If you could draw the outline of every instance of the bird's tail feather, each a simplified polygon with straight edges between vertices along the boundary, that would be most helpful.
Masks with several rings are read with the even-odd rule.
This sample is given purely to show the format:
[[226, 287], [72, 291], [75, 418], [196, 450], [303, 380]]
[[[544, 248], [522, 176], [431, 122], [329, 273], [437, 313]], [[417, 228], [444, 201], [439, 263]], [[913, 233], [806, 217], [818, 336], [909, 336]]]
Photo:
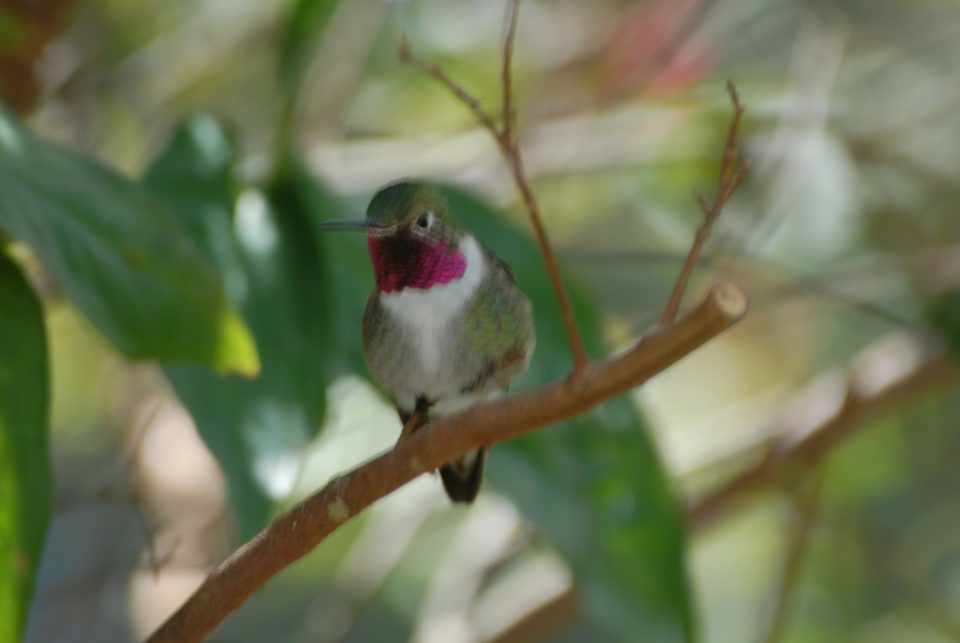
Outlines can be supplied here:
[[464, 456], [457, 460], [441, 467], [440, 471], [445, 490], [451, 501], [455, 502], [472, 503], [478, 494], [483, 478], [483, 473], [486, 457], [486, 448], [481, 448]]

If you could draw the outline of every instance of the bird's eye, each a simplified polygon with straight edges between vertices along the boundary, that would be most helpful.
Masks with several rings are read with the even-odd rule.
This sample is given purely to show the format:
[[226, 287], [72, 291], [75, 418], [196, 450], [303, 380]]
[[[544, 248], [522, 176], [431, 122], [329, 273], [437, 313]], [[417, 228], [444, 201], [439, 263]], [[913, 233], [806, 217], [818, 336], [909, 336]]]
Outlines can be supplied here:
[[430, 221], [429, 213], [422, 213], [416, 221], [416, 224], [419, 228], [424, 229], [428, 228]]

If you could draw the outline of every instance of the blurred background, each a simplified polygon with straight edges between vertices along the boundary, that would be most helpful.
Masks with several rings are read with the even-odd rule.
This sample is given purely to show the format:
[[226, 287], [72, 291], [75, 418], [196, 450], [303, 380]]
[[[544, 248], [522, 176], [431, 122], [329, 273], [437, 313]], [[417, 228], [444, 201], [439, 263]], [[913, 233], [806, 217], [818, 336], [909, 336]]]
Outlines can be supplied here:
[[[597, 358], [613, 353], [656, 322], [701, 216], [691, 192], [713, 190], [731, 109], [723, 84], [733, 78], [747, 109], [742, 142], [752, 173], [717, 224], [687, 302], [721, 277], [741, 283], [752, 297], [749, 318], [636, 392], [574, 424], [495, 448], [484, 493], [470, 509], [449, 507], [436, 476], [424, 476], [376, 505], [271, 582], [214, 634], [213, 641], [675, 641], [697, 635], [706, 642], [960, 641], [960, 397], [950, 355], [960, 344], [960, 5], [949, 0], [594, 0], [526, 0], [521, 7], [515, 54], [516, 103], [525, 162]], [[498, 107], [504, 4], [461, 0], [283, 2], [278, 0], [8, 0], [0, 4], [0, 96], [34, 131], [160, 190], [177, 191], [154, 166], [158, 157], [177, 168], [176, 141], [214, 155], [229, 146], [234, 233], [260, 244], [275, 238], [267, 213], [301, 208], [317, 217], [357, 217], [381, 183], [417, 175], [456, 186], [452, 198], [494, 251], [508, 259], [536, 301], [542, 343], [520, 390], [562, 374], [570, 362], [516, 192], [495, 146], [469, 113], [438, 84], [396, 60], [401, 33], [423, 59], [439, 63], [492, 110]], [[400, 425], [358, 358], [360, 315], [372, 278], [358, 239], [345, 243], [319, 273], [298, 264], [295, 285], [278, 272], [267, 295], [245, 307], [272, 382], [229, 421], [233, 397], [212, 402], [220, 383], [185, 366], [130, 362], [104, 341], [37, 264], [31, 277], [43, 296], [50, 343], [55, 504], [27, 629], [29, 642], [140, 640], [182, 602], [213, 566], [268, 519], [330, 478], [392, 445]], [[287, 330], [286, 305], [297, 307], [300, 322], [337, 328], [340, 346], [270, 353], [267, 343]], [[225, 434], [237, 440], [235, 452], [216, 441]]]

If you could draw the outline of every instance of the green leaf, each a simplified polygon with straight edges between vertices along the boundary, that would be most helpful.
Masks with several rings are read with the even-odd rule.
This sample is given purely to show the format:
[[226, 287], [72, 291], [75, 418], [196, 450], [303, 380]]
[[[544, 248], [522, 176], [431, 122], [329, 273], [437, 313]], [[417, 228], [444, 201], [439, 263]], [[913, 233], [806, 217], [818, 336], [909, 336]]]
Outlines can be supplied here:
[[280, 70], [284, 88], [291, 100], [295, 99], [315, 44], [317, 39], [322, 33], [338, 4], [336, 0], [292, 0], [289, 19], [286, 32], [281, 43], [280, 56]]
[[932, 296], [925, 306], [925, 313], [928, 323], [939, 333], [943, 336], [951, 352], [956, 358], [960, 358], [960, 291], [954, 290], [948, 290]]
[[49, 385], [44, 321], [38, 301], [15, 264], [0, 251], [0, 641], [12, 642], [21, 640], [52, 504], [52, 476], [48, 453], [48, 417]]
[[256, 349], [248, 329], [228, 302], [215, 272], [169, 213], [156, 199], [136, 184], [97, 163], [65, 149], [32, 136], [10, 114], [0, 109], [0, 228], [32, 247], [70, 299], [114, 345], [131, 358], [182, 360], [208, 365], [217, 370], [254, 374], [258, 368]]
[[[194, 418], [202, 436], [223, 467], [230, 483], [232, 502], [243, 538], [251, 536], [267, 522], [272, 500], [285, 496], [296, 478], [299, 453], [320, 427], [326, 406], [326, 388], [331, 376], [345, 367], [342, 359], [351, 340], [342, 341], [343, 324], [337, 332], [333, 320], [339, 314], [338, 294], [331, 289], [331, 269], [314, 229], [314, 211], [336, 214], [343, 207], [290, 162], [265, 193], [247, 189], [235, 204], [232, 172], [233, 150], [222, 127], [211, 118], [197, 117], [180, 126], [146, 176], [145, 183], [162, 196], [219, 269], [232, 301], [239, 307], [256, 337], [263, 368], [255, 380], [216, 375], [203, 368], [169, 364], [165, 372]], [[358, 346], [354, 351], [354, 366], [359, 357]]]
[[[493, 448], [490, 467], [494, 482], [521, 507], [527, 516], [541, 525], [544, 533], [571, 562], [588, 616], [619, 638], [660, 642], [692, 640], [694, 630], [690, 592], [685, 568], [682, 514], [643, 420], [628, 399], [622, 396], [587, 414], [526, 437]], [[559, 309], [539, 252], [532, 240], [512, 227], [485, 203], [461, 192], [449, 190], [447, 196], [461, 220], [499, 257], [511, 267], [521, 287], [533, 301], [537, 330], [537, 348], [530, 368], [515, 389], [563, 377], [571, 366], [570, 352]], [[599, 318], [592, 303], [567, 275], [575, 312], [589, 352], [595, 356], [602, 355]]]
[[10, 8], [0, 6], [0, 53], [4, 54], [9, 53], [16, 54], [18, 50], [23, 47], [24, 41], [30, 31], [30, 27], [20, 12], [14, 10]]

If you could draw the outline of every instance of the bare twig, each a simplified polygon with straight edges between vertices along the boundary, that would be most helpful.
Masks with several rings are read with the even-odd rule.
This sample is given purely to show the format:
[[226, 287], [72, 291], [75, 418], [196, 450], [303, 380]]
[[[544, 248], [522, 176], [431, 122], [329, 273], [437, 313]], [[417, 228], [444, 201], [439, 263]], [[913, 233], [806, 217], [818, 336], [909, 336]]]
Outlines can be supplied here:
[[531, 221], [543, 259], [560, 307], [573, 358], [573, 377], [577, 377], [585, 371], [589, 361], [586, 354], [569, 297], [561, 276], [558, 264], [541, 217], [539, 206], [524, 171], [522, 157], [514, 125], [511, 71], [513, 48], [520, 0], [510, 0], [504, 44], [501, 76], [503, 85], [502, 125], [498, 125], [493, 117], [483, 109], [478, 100], [454, 80], [439, 66], [424, 61], [414, 55], [405, 38], [401, 38], [398, 51], [400, 61], [414, 66], [435, 79], [443, 85], [469, 109], [495, 140], [508, 165]]
[[557, 261], [540, 216], [538, 204], [524, 173], [521, 157], [518, 152], [507, 157], [517, 186], [520, 191], [531, 220], [546, 267], [558, 299], [573, 358], [573, 377], [577, 376], [585, 370], [588, 361], [566, 288], [562, 280]]
[[788, 528], [788, 545], [782, 568], [767, 602], [760, 628], [758, 640], [762, 643], [775, 643], [780, 639], [787, 611], [799, 574], [815, 520], [822, 486], [823, 472], [818, 470], [809, 482], [809, 488], [798, 491], [794, 501], [795, 518]]
[[724, 153], [721, 166], [721, 171], [717, 187], [722, 191], [725, 184], [729, 183], [734, 173], [743, 168], [737, 166], [739, 151], [739, 137], [743, 114], [745, 110], [740, 100], [739, 95], [732, 81], [728, 80], [726, 85], [734, 111], [734, 116], [731, 122], [724, 148]]
[[512, 90], [511, 67], [517, 20], [519, 11], [519, 0], [509, 0], [507, 26], [504, 41], [502, 60], [502, 74], [503, 102], [502, 113], [503, 117], [502, 138], [516, 153], [515, 128], [515, 116], [512, 101]]
[[149, 641], [186, 643], [200, 640], [272, 576], [311, 550], [345, 521], [422, 473], [430, 471], [474, 449], [510, 439], [584, 411], [645, 382], [739, 320], [745, 313], [748, 305], [743, 290], [731, 283], [720, 283], [713, 288], [705, 299], [672, 327], [651, 332], [624, 353], [610, 360], [588, 364], [578, 378], [568, 377], [535, 390], [469, 408], [463, 412], [426, 424], [390, 450], [328, 483], [323, 489], [288, 511], [220, 564], [179, 610], [150, 637]]
[[398, 57], [401, 62], [411, 65], [435, 79], [445, 87], [472, 112], [476, 119], [500, 141], [500, 128], [496, 123], [491, 115], [483, 109], [478, 100], [471, 95], [461, 86], [457, 83], [440, 67], [434, 64], [425, 62], [414, 55], [405, 37], [401, 36], [398, 51]]
[[557, 593], [552, 596], [512, 624], [506, 629], [485, 640], [484, 643], [521, 643], [548, 639], [552, 635], [575, 622], [582, 612], [581, 601], [572, 585]]
[[[932, 392], [955, 384], [960, 378], [957, 367], [942, 348], [896, 342], [892, 349], [887, 345], [888, 339], [860, 354], [858, 365], [838, 390], [819, 393], [820, 403], [804, 398], [803, 408], [808, 414], [813, 409], [815, 416], [781, 420], [792, 426], [788, 430], [781, 432], [760, 460], [690, 504], [687, 513], [688, 521], [694, 528], [702, 529], [750, 492], [762, 489], [779, 481], [784, 475], [815, 466], [841, 442], [871, 419]], [[824, 414], [822, 407], [833, 403], [834, 407]]]
[[696, 233], [694, 240], [660, 320], [662, 327], [674, 323], [687, 285], [717, 217], [726, 203], [747, 176], [749, 169], [749, 163], [738, 163], [739, 153], [739, 136], [744, 110], [733, 82], [728, 81], [727, 88], [734, 111], [731, 121], [723, 153], [717, 191], [712, 201], [708, 201], [700, 191], [695, 192], [695, 198], [703, 212], [704, 218]]

